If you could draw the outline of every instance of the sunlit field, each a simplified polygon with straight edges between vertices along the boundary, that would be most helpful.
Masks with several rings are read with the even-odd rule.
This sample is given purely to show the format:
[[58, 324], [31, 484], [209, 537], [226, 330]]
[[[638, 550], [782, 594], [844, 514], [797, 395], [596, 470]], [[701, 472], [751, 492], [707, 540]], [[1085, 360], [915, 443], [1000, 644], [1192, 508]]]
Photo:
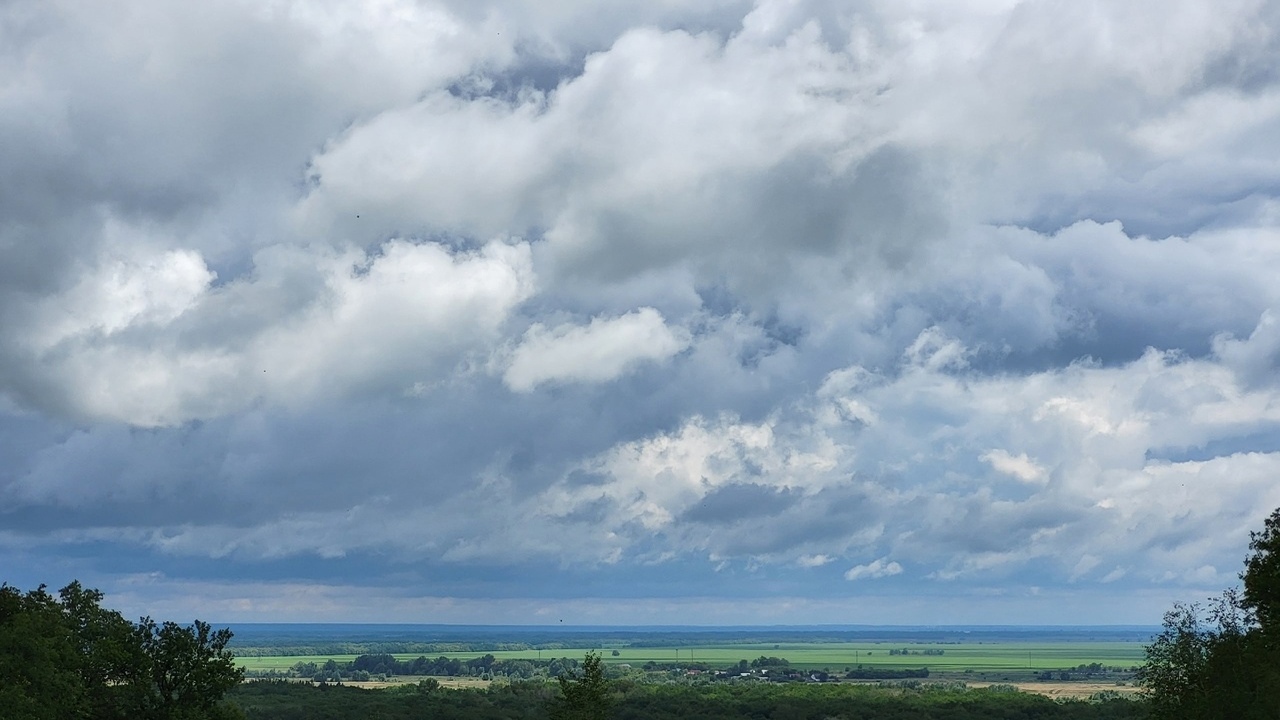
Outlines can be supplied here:
[[[782, 657], [798, 668], [840, 670], [858, 665], [892, 668], [926, 668], [940, 672], [982, 672], [1056, 670], [1098, 663], [1106, 667], [1129, 668], [1143, 663], [1142, 643], [1128, 642], [922, 644], [863, 643], [771, 643], [683, 648], [634, 646], [505, 651], [426, 653], [430, 657], [443, 656], [465, 660], [490, 654], [499, 659], [548, 660], [557, 657], [580, 658], [589, 651], [601, 652], [606, 663], [639, 666], [651, 661], [662, 664], [704, 663], [713, 667], [721, 667], [762, 656]], [[323, 663], [331, 659], [340, 663], [353, 661], [357, 655], [270, 656], [237, 658], [240, 665], [250, 671], [286, 670], [299, 662]], [[892, 649], [921, 653], [927, 650], [942, 651], [941, 655], [890, 655]], [[425, 653], [392, 653], [399, 660], [411, 660]]]

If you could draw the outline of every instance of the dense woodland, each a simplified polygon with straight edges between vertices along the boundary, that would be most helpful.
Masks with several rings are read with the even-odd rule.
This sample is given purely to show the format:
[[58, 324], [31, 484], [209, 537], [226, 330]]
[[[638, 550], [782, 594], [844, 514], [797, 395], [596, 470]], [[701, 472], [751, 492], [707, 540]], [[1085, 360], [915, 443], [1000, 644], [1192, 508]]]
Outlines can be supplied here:
[[118, 612], [100, 607], [102, 594], [73, 582], [54, 596], [41, 587], [25, 593], [6, 585], [0, 587], [0, 718], [7, 720], [177, 720], [238, 717], [238, 708], [224, 700], [224, 695], [240, 683], [243, 675], [226, 646], [232, 634], [196, 620], [190, 627], [143, 618], [135, 623], [127, 621]]
[[[956, 684], [904, 680], [879, 684], [741, 682], [639, 682], [632, 678], [607, 679], [601, 657], [590, 652], [582, 663], [563, 661], [554, 684], [543, 679], [499, 683], [484, 690], [444, 690], [436, 680], [372, 691], [323, 682], [318, 685], [278, 680], [246, 682], [227, 648], [232, 633], [198, 621], [187, 627], [143, 618], [135, 623], [100, 605], [102, 594], [73, 582], [54, 596], [42, 587], [26, 592], [0, 584], [0, 718], [7, 720], [203, 720], [239, 718], [283, 720], [369, 718], [495, 718], [565, 720], [642, 720], [676, 718], [812, 718], [944, 720], [977, 718], [1060, 719], [1151, 718], [1155, 720], [1277, 720], [1280, 716], [1280, 508], [1252, 535], [1241, 590], [1229, 589], [1206, 606], [1177, 604], [1166, 616], [1163, 630], [1147, 648], [1147, 662], [1138, 673], [1145, 690], [1140, 701], [1100, 695], [1089, 701], [1056, 701], [1007, 687], [972, 689]], [[464, 669], [494, 671], [493, 656], [462, 662], [445, 658], [404, 662], [384, 654], [370, 654], [352, 663], [360, 673]], [[786, 668], [784, 658], [762, 657], [744, 666]]]
[[[762, 684], [612, 684], [604, 715], [562, 713], [558, 717], [607, 717], [616, 720], [662, 720], [768, 718], [772, 720], [840, 718], [851, 720], [921, 720], [1034, 719], [1095, 720], [1146, 717], [1144, 703], [1120, 699], [1062, 702], [1010, 689], [977, 690], [923, 685], [896, 690], [847, 684], [780, 685]], [[496, 686], [489, 690], [444, 690], [434, 686], [411, 686], [380, 691], [366, 691], [344, 686], [317, 687], [281, 681], [248, 682], [231, 695], [250, 720], [338, 720], [348, 718], [459, 718], [542, 720], [556, 717], [559, 688], [551, 684], [534, 682]]]

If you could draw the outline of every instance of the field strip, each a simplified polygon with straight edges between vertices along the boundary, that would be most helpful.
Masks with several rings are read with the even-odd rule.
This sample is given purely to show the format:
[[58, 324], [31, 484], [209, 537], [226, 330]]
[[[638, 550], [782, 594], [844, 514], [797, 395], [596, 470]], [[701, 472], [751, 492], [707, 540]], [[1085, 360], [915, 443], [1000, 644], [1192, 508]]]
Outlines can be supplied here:
[[972, 688], [983, 688], [998, 684], [1003, 685], [1013, 685], [1023, 692], [1038, 694], [1053, 698], [1086, 699], [1098, 693], [1110, 691], [1126, 696], [1136, 695], [1141, 689], [1136, 686], [1130, 685], [1118, 686], [1113, 683], [1071, 682], [1023, 682], [1005, 683], [974, 682], [965, 684]]
[[[463, 661], [489, 655], [498, 660], [549, 660], [561, 657], [579, 659], [588, 651], [600, 652], [607, 664], [627, 664], [638, 669], [649, 662], [665, 665], [704, 664], [714, 668], [726, 667], [744, 659], [749, 661], [762, 656], [786, 658], [793, 667], [801, 669], [826, 669], [834, 673], [855, 666], [882, 668], [928, 668], [932, 671], [947, 673], [1063, 670], [1096, 663], [1104, 667], [1128, 668], [1140, 665], [1144, 659], [1142, 643], [1127, 642], [919, 644], [863, 643], [808, 643], [740, 644], [683, 648], [630, 646], [607, 648], [562, 648], [542, 650], [480, 651], [428, 653], [389, 653], [399, 660], [411, 660], [425, 655], [430, 658], [442, 656]], [[238, 656], [236, 662], [249, 671], [286, 671], [299, 662], [321, 665], [331, 659], [340, 664], [355, 660], [355, 654], [296, 656]]]

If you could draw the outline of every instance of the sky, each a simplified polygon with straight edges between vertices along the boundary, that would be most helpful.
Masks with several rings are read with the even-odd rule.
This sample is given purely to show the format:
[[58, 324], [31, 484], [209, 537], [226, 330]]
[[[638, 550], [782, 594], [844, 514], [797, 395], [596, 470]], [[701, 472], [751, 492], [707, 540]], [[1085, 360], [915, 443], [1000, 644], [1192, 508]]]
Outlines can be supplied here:
[[635, 624], [1156, 624], [1174, 601], [1203, 599], [1238, 581], [1249, 538], [1280, 500], [1280, 2], [1253, 0], [486, 0], [0, 1], [0, 580], [24, 589], [79, 580], [127, 615], [224, 621]]

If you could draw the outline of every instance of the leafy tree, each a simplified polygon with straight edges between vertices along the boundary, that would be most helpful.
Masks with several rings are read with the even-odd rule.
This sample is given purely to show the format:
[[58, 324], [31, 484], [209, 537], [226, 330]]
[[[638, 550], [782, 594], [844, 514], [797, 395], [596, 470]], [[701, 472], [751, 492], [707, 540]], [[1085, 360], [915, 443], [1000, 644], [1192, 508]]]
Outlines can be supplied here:
[[243, 673], [235, 664], [232, 654], [225, 649], [233, 634], [226, 628], [214, 631], [208, 623], [197, 621], [187, 628], [171, 622], [159, 624], [149, 618], [143, 618], [137, 626], [136, 637], [145, 657], [142, 667], [144, 674], [140, 687], [146, 687], [148, 691], [142, 694], [142, 717], [153, 717], [159, 720], [222, 717], [227, 712], [219, 706], [223, 695], [242, 681]]
[[791, 664], [784, 658], [762, 656], [750, 662], [752, 668], [788, 667]]
[[550, 706], [550, 714], [553, 720], [604, 720], [608, 717], [612, 703], [609, 686], [604, 676], [603, 661], [600, 655], [590, 651], [584, 657], [580, 675], [561, 674], [558, 679], [562, 696]]
[[1276, 698], [1280, 696], [1280, 614], [1280, 508], [1267, 519], [1263, 532], [1251, 533], [1250, 556], [1245, 560], [1244, 590], [1229, 589], [1207, 606], [1178, 604], [1165, 615], [1163, 630], [1146, 649], [1147, 661], [1138, 673], [1153, 718], [1188, 720], [1206, 718], [1275, 720], [1280, 714]]
[[[1195, 717], [1210, 704], [1209, 666], [1219, 639], [1230, 631], [1226, 628], [1215, 628], [1210, 625], [1202, 607], [1197, 604], [1177, 604], [1165, 614], [1163, 630], [1146, 649], [1147, 663], [1139, 670], [1139, 677], [1155, 718]], [[1225, 604], [1230, 600], [1224, 597], [1219, 602]]]
[[1252, 553], [1245, 563], [1246, 568], [1241, 577], [1245, 586], [1241, 605], [1252, 612], [1260, 628], [1273, 634], [1280, 631], [1280, 507], [1266, 519], [1262, 532], [1251, 532], [1250, 549]]
[[25, 594], [10, 586], [0, 586], [0, 717], [37, 720], [84, 717], [88, 710], [84, 680], [77, 671], [78, 654], [74, 637], [56, 600], [42, 587]]
[[101, 607], [102, 594], [73, 582], [53, 597], [42, 587], [24, 594], [8, 585], [0, 586], [0, 718], [129, 720], [190, 720], [235, 717], [239, 712], [222, 702], [223, 695], [241, 681], [242, 674], [225, 648], [231, 637], [230, 630], [213, 631], [208, 624], [197, 621], [187, 628], [171, 623], [158, 624], [146, 617], [136, 625], [125, 620], [118, 612]]
[[137, 694], [141, 692], [140, 675], [146, 659], [135, 635], [135, 627], [118, 612], [101, 607], [102, 593], [95, 589], [87, 589], [74, 581], [59, 591], [59, 599], [64, 618], [71, 628], [78, 655], [76, 665], [83, 680], [92, 718], [128, 717], [127, 708], [135, 707]]

